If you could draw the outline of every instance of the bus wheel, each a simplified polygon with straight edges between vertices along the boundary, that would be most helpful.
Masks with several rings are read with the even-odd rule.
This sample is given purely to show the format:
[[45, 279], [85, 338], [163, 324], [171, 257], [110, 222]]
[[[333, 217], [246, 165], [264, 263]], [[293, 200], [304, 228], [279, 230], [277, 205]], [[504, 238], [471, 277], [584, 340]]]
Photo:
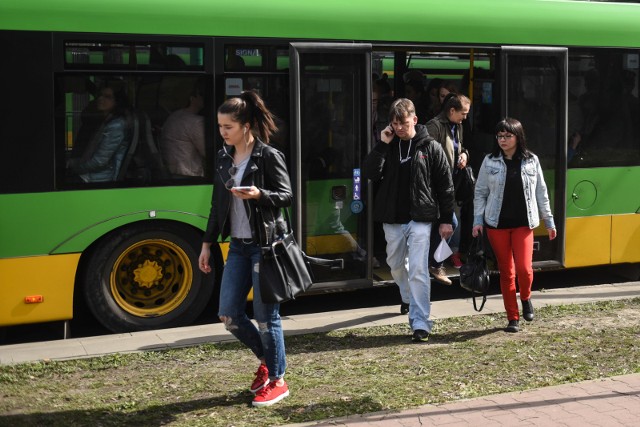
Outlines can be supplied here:
[[92, 254], [84, 279], [84, 295], [88, 306], [98, 321], [113, 332], [124, 332], [168, 328], [190, 324], [204, 309], [212, 295], [215, 274], [204, 275], [198, 268], [200, 237], [197, 232], [186, 227], [156, 221], [147, 225], [141, 224], [113, 232], [103, 240]]

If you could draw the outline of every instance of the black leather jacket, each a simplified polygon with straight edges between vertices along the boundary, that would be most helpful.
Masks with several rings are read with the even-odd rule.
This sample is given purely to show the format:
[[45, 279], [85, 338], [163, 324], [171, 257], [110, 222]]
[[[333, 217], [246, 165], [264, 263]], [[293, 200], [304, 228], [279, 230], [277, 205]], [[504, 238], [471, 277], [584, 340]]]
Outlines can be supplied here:
[[[245, 207], [251, 228], [253, 240], [265, 245], [271, 242], [275, 236], [283, 234], [287, 228], [283, 217], [280, 208], [292, 206], [292, 191], [284, 154], [256, 138], [250, 158], [241, 181], [241, 185], [246, 186], [254, 185], [262, 191], [259, 199], [245, 200]], [[227, 148], [227, 152], [223, 149], [218, 151], [216, 163], [211, 208], [206, 231], [203, 238], [203, 242], [214, 243], [219, 234], [224, 241], [230, 234], [230, 224], [229, 217], [231, 192], [225, 187], [225, 183], [231, 178], [229, 170], [233, 164], [232, 159], [234, 148]]]
[[[413, 139], [416, 144], [416, 148], [411, 166], [410, 198], [411, 202], [410, 212], [411, 220], [419, 222], [431, 222], [438, 221], [451, 225], [455, 201], [451, 170], [445, 154], [440, 143], [431, 138], [424, 125], [416, 125], [416, 135]], [[395, 219], [397, 193], [398, 189], [399, 157], [398, 148], [400, 140], [396, 137], [391, 143], [378, 142], [364, 160], [363, 165], [363, 177], [379, 183], [379, 187], [375, 198], [373, 220], [385, 223], [393, 223]]]

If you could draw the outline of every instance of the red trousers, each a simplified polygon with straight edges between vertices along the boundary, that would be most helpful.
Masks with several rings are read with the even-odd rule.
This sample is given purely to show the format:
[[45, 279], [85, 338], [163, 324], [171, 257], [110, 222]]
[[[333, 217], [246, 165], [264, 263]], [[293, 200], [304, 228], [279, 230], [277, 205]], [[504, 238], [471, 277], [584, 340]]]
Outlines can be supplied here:
[[533, 231], [527, 227], [519, 227], [507, 229], [493, 229], [485, 228], [489, 240], [496, 257], [500, 274], [500, 287], [508, 320], [519, 320], [519, 313], [516, 292], [516, 274], [520, 293], [521, 301], [530, 299], [533, 279], [532, 259], [533, 255]]

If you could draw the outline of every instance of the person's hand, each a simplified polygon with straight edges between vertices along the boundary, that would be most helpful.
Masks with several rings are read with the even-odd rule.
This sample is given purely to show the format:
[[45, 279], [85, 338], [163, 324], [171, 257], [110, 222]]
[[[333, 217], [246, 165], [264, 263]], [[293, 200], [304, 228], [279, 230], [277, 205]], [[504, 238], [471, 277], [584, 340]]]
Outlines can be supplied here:
[[477, 238], [478, 234], [483, 234], [483, 226], [481, 225], [477, 225], [472, 228], [472, 236]]
[[550, 240], [554, 240], [557, 236], [557, 230], [554, 228], [550, 228], [552, 229], [547, 229], [549, 238]]
[[461, 153], [458, 158], [458, 162], [457, 167], [459, 169], [463, 169], [467, 166], [468, 158], [466, 153]]
[[261, 193], [259, 189], [255, 186], [251, 186], [250, 188], [245, 190], [245, 189], [240, 190], [235, 188], [236, 187], [231, 188], [230, 192], [231, 191], [233, 195], [241, 199], [259, 199]]
[[198, 264], [199, 268], [203, 273], [207, 274], [211, 272], [211, 268], [209, 263], [210, 255], [210, 244], [206, 243], [203, 243], [200, 256], [199, 257]]
[[381, 131], [381, 141], [387, 144], [388, 144], [392, 141], [394, 136], [394, 132], [393, 127], [390, 125]]
[[439, 233], [442, 239], [448, 240], [453, 234], [453, 229], [452, 224], [441, 223], [439, 227]]

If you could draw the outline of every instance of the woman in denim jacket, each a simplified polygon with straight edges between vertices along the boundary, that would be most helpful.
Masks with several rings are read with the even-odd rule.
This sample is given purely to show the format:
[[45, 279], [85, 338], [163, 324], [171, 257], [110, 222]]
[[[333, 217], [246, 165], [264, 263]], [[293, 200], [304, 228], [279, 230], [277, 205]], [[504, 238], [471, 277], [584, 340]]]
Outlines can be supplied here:
[[525, 134], [521, 122], [512, 118], [505, 118], [496, 125], [496, 143], [491, 154], [486, 156], [479, 171], [475, 188], [474, 205], [474, 224], [472, 233], [475, 238], [486, 227], [489, 241], [496, 256], [500, 273], [500, 286], [509, 323], [504, 331], [511, 332], [519, 332], [519, 314], [516, 293], [515, 279], [517, 274], [524, 319], [531, 322], [534, 316], [533, 307], [530, 300], [533, 277], [532, 260], [533, 256], [533, 231], [540, 223], [539, 210], [551, 241], [556, 237], [556, 230], [550, 206], [546, 185], [538, 157], [527, 149]]

